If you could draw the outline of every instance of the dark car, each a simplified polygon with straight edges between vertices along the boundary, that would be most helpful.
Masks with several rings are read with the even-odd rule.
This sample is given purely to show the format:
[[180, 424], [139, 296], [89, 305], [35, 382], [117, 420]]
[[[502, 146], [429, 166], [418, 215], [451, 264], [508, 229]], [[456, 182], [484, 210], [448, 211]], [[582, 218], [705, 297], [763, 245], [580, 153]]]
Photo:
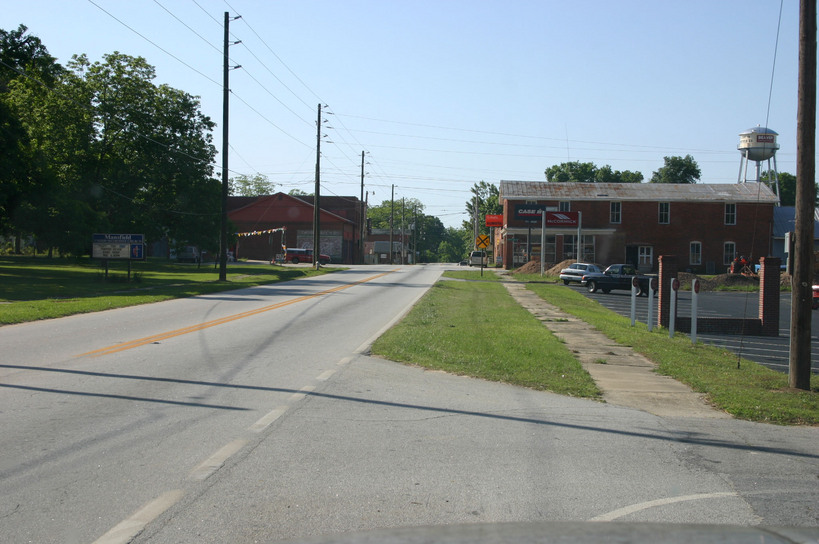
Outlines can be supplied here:
[[[294, 264], [305, 263], [313, 263], [313, 249], [293, 248], [287, 248], [285, 259], [286, 262], [290, 262]], [[320, 254], [318, 260], [320, 264], [325, 265], [331, 263], [330, 255]]]
[[637, 292], [637, 296], [648, 295], [650, 277], [639, 274], [635, 267], [629, 264], [612, 264], [603, 273], [591, 273], [583, 275], [581, 281], [581, 285], [585, 286], [590, 293], [594, 293], [599, 289], [604, 293], [608, 293], [613, 290], [631, 290], [633, 278], [637, 278], [638, 283]]

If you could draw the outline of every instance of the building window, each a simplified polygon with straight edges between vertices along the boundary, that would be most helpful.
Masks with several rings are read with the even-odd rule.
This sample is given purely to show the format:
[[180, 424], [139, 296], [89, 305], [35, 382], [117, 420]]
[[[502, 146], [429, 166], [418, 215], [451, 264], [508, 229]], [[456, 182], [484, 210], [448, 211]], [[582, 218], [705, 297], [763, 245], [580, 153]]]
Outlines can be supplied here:
[[661, 224], [670, 224], [670, 202], [660, 202], [658, 208], [658, 222]]
[[642, 270], [651, 269], [653, 265], [653, 246], [639, 246], [638, 251], [638, 267]]
[[621, 223], [621, 202], [610, 202], [610, 223], [619, 224]]
[[592, 235], [582, 236], [582, 247], [577, 255], [577, 237], [573, 235], [563, 235], [563, 259], [569, 259], [573, 258], [581, 262], [595, 263], [595, 237]]
[[725, 203], [725, 217], [724, 221], [726, 225], [736, 225], [736, 203]]
[[559, 201], [559, 210], [557, 211], [563, 212], [567, 212], [571, 211], [571, 205], [570, 201]]
[[702, 265], [702, 244], [699, 242], [690, 242], [690, 249], [689, 264], [694, 265]]
[[723, 265], [730, 265], [735, 257], [736, 255], [735, 242], [725, 242], [724, 246]]

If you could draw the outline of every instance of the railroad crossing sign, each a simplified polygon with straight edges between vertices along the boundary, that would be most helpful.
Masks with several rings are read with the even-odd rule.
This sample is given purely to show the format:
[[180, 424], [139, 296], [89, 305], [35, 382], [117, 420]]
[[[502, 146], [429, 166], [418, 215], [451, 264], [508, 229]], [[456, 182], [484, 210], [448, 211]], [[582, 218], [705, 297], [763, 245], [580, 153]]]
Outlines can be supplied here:
[[490, 244], [490, 238], [488, 235], [482, 234], [484, 235], [479, 235], [476, 239], [476, 246], [481, 249], [483, 249], [487, 248]]

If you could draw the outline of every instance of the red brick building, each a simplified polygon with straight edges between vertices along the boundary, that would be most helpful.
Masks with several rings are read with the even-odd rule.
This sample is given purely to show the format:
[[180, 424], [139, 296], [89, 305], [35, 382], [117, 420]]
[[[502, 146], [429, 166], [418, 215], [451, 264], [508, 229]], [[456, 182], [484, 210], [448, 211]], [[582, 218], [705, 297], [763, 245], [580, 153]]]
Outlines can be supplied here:
[[[282, 193], [255, 197], [228, 197], [228, 219], [233, 225], [238, 236], [238, 244], [233, 249], [237, 257], [258, 260], [271, 260], [281, 253], [282, 245], [293, 248], [313, 248], [313, 196], [293, 196]], [[352, 264], [361, 260], [361, 203], [358, 198], [333, 196], [320, 198], [320, 252], [331, 256], [333, 263]]]
[[[634, 263], [643, 272], [657, 272], [657, 258], [661, 255], [676, 255], [679, 269], [703, 273], [723, 273], [736, 256], [742, 255], [756, 263], [760, 257], [770, 256], [774, 209], [779, 199], [766, 185], [758, 183], [727, 184], [573, 183], [501, 181], [499, 195], [503, 207], [504, 225], [496, 237], [496, 252], [505, 268], [513, 268], [531, 260], [540, 260], [541, 232], [540, 212], [568, 212], [579, 219], [579, 225], [554, 226], [545, 228], [545, 263], [555, 264], [569, 258], [606, 265], [618, 262]], [[578, 252], [578, 238], [582, 241]]]

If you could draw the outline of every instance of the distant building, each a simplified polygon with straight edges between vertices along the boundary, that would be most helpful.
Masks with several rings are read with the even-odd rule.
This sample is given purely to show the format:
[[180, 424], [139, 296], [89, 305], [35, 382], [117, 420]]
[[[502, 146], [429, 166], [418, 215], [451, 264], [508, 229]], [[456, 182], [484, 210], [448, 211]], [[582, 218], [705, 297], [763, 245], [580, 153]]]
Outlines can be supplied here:
[[[281, 193], [255, 197], [228, 197], [228, 218], [239, 235], [237, 247], [232, 247], [237, 258], [271, 261], [282, 252], [282, 246], [313, 249], [313, 196], [293, 196]], [[333, 196], [320, 198], [320, 253], [330, 255], [333, 263], [352, 264], [361, 261], [362, 206], [359, 198]]]
[[755, 262], [761, 257], [771, 255], [774, 217], [778, 197], [763, 183], [726, 184], [574, 183], [501, 181], [499, 195], [503, 207], [504, 225], [496, 237], [496, 252], [505, 268], [512, 268], [540, 258], [541, 232], [540, 210], [554, 212], [579, 212], [580, 245], [577, 226], [550, 226], [545, 229], [545, 262], [552, 264], [571, 259], [606, 265], [619, 262], [632, 263], [644, 272], [656, 271], [658, 255], [675, 255], [680, 269], [703, 273], [724, 273], [735, 257], [742, 255]]

